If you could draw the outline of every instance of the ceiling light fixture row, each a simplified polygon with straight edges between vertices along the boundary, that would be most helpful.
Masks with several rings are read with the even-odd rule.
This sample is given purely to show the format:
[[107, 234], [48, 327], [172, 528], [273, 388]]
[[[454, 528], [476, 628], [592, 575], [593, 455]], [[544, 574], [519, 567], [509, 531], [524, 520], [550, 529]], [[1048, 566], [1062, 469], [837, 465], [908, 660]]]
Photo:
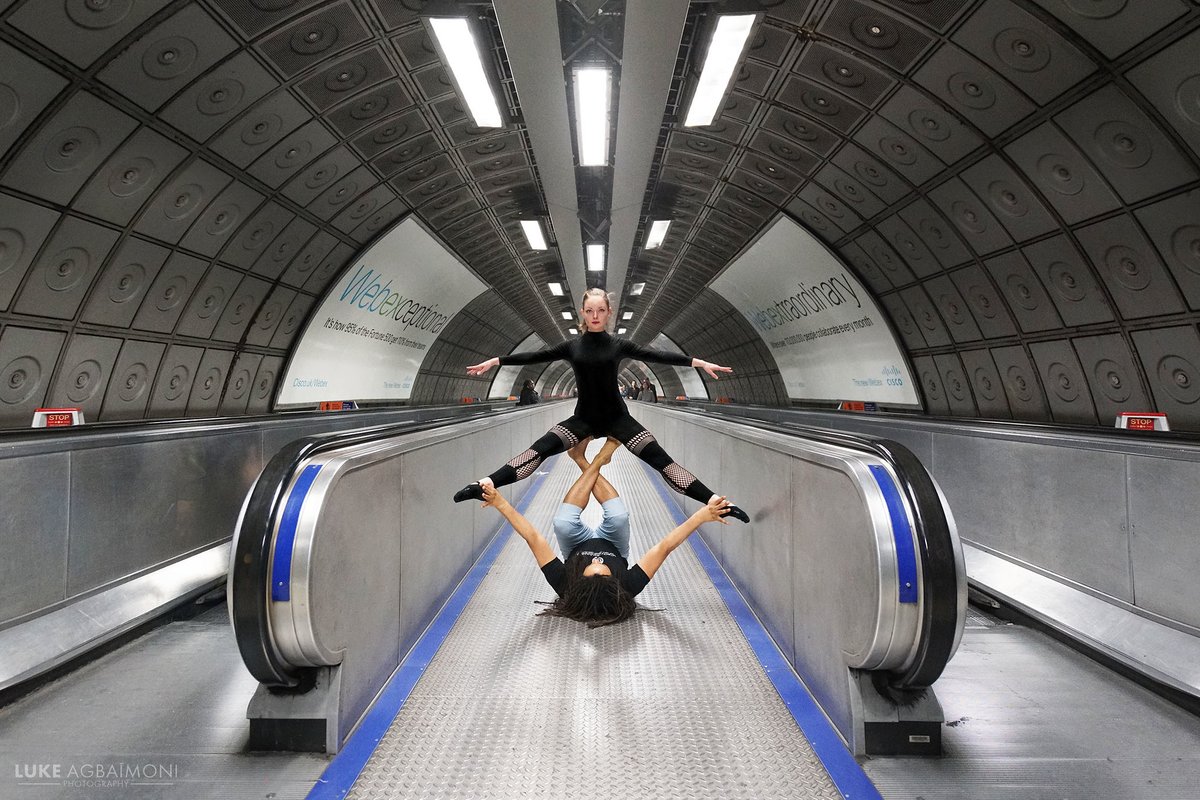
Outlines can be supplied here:
[[481, 38], [467, 17], [424, 17], [425, 22], [442, 62], [446, 66], [457, 94], [467, 108], [476, 127], [483, 128], [504, 128], [505, 120], [498, 97], [494, 75], [484, 67], [484, 57], [479, 45]]
[[753, 28], [760, 15], [756, 14], [725, 14], [718, 17], [683, 124], [685, 128], [710, 126], [722, 107], [724, 99], [729, 91], [738, 66], [744, 58]]

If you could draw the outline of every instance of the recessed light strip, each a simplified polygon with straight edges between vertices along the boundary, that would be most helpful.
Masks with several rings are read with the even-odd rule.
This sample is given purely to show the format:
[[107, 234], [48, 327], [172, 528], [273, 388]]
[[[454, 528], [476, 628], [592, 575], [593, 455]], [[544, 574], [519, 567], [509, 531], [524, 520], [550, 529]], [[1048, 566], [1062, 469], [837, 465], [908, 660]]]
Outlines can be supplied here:
[[543, 251], [548, 249], [541, 227], [538, 221], [534, 220], [520, 220], [520, 225], [531, 249], [538, 251]]
[[654, 249], [660, 246], [665, 239], [671, 220], [656, 220], [651, 225], [645, 244], [645, 250]]
[[684, 122], [684, 127], [705, 126], [710, 125], [717, 114], [721, 101], [724, 97], [744, 49], [757, 15], [721, 15], [711, 40], [697, 86]]
[[461, 96], [471, 115], [476, 127], [487, 128], [502, 127], [503, 122], [498, 104], [484, 70], [479, 50], [466, 18], [429, 17], [428, 22]]
[[610, 69], [598, 67], [583, 67], [574, 70], [576, 127], [578, 142], [578, 158], [581, 166], [604, 166], [608, 164], [609, 144], [609, 115]]
[[605, 244], [588, 244], [586, 247], [586, 262], [588, 271], [603, 271], [606, 269]]

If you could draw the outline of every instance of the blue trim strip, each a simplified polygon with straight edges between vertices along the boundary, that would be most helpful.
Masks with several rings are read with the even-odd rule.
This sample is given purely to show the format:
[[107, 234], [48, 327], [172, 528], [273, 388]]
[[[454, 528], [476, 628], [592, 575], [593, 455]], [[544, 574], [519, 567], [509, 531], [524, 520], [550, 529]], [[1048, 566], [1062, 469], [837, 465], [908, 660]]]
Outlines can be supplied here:
[[299, 514], [307, 494], [321, 468], [321, 465], [310, 465], [304, 468], [288, 496], [281, 519], [278, 533], [275, 540], [271, 578], [271, 601], [281, 602], [290, 600], [290, 580], [294, 543]]
[[903, 501], [892, 477], [884, 467], [872, 464], [869, 468], [884, 496], [890, 516], [896, 554], [899, 589], [899, 603], [918, 603], [918, 585], [916, 557], [912, 530], [908, 520]]
[[[354, 732], [328, 766], [305, 800], [340, 800], [346, 796], [445, 639], [514, 531], [510, 525], [502, 523], [492, 540], [400, 665]], [[548, 459], [534, 478], [516, 509], [523, 513], [539, 490], [552, 461]]]
[[[766, 674], [828, 773], [837, 790], [848, 800], [882, 800], [882, 796], [846, 747], [842, 739], [756, 616], [702, 538], [694, 534], [689, 539], [692, 549], [758, 658]], [[687, 518], [672, 495], [668, 493], [657, 471], [642, 464], [677, 525], [683, 523]]]

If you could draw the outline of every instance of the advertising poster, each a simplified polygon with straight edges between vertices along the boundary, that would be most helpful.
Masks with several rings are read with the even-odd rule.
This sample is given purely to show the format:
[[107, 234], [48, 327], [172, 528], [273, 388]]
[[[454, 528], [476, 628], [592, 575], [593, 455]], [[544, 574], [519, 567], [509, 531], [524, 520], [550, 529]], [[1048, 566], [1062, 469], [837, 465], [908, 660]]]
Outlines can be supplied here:
[[869, 292], [825, 246], [796, 223], [782, 215], [710, 285], [740, 311], [763, 338], [775, 359], [791, 399], [832, 401], [849, 400], [912, 406], [920, 405], [904, 354]]
[[333, 284], [298, 341], [276, 401], [277, 406], [309, 405], [331, 400], [408, 400], [414, 380], [433, 342], [462, 308], [487, 288], [410, 215], [355, 261]]

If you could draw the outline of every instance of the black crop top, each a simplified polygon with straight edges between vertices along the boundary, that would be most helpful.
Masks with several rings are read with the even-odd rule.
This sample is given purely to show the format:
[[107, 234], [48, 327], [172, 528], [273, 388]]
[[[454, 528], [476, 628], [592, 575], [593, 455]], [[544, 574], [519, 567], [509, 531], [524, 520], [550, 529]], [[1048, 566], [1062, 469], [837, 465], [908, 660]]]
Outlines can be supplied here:
[[[648, 585], [650, 578], [638, 564], [629, 569], [626, 559], [619, 554], [611, 542], [601, 537], [583, 541], [568, 557], [578, 554], [592, 558], [600, 558], [609, 568], [611, 572], [632, 596], [636, 596]], [[567, 583], [567, 574], [564, 562], [559, 557], [542, 566], [542, 572], [547, 581], [560, 597], [564, 594]]]

